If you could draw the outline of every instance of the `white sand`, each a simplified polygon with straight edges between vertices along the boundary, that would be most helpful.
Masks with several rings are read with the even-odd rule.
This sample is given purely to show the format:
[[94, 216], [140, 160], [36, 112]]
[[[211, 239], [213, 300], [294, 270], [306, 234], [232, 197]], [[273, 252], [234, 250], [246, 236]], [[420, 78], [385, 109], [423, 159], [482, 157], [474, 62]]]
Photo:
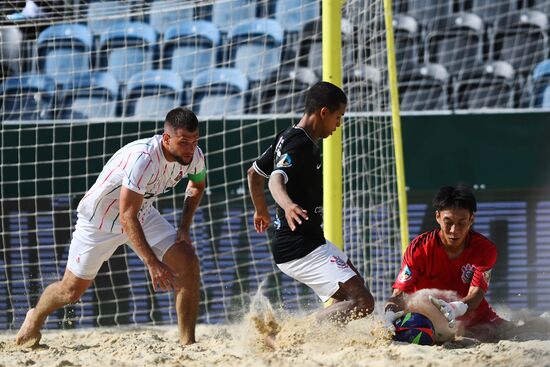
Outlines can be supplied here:
[[315, 325], [308, 317], [287, 317], [282, 321], [276, 350], [270, 350], [249, 320], [233, 325], [199, 325], [197, 329], [198, 344], [183, 348], [178, 345], [176, 327], [105, 328], [64, 331], [44, 331], [40, 345], [33, 349], [21, 349], [14, 345], [15, 332], [0, 334], [0, 366], [206, 366], [287, 366], [291, 367], [312, 366], [435, 366], [455, 367], [480, 366], [550, 366], [550, 339], [547, 334], [522, 335], [522, 341], [501, 341], [497, 343], [481, 343], [475, 339], [459, 338], [439, 346], [422, 346], [399, 343], [391, 341], [375, 317], [354, 321], [341, 329], [332, 325]]

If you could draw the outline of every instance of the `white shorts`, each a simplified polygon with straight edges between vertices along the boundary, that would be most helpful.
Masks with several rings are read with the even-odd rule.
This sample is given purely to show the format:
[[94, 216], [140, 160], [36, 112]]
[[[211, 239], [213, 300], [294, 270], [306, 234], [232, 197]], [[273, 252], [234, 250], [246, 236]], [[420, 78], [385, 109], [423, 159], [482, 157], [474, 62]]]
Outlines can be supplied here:
[[[67, 269], [79, 278], [90, 280], [94, 279], [103, 263], [108, 260], [119, 246], [128, 242], [128, 238], [126, 234], [117, 234], [101, 231], [93, 224], [80, 216], [78, 218], [70, 245], [67, 263]], [[151, 247], [157, 258], [162, 261], [164, 255], [175, 242], [176, 236], [176, 229], [164, 219], [157, 210], [153, 210], [150, 214], [142, 226], [147, 242]]]
[[327, 243], [318, 247], [313, 251], [302, 258], [283, 263], [277, 265], [282, 272], [313, 289], [323, 303], [333, 296], [338, 290], [340, 286], [339, 283], [343, 283], [357, 275], [347, 264], [348, 258], [343, 252], [331, 243]]

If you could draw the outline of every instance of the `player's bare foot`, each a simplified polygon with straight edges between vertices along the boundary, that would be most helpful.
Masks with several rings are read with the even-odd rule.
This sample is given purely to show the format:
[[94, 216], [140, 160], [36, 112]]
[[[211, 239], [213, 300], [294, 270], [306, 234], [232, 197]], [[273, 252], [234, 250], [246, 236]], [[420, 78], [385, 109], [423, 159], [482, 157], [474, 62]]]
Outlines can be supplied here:
[[191, 345], [196, 343], [196, 341], [194, 339], [190, 340], [186, 340], [180, 339], [180, 343], [183, 347]]
[[29, 348], [38, 345], [41, 338], [40, 325], [36, 326], [36, 320], [33, 318], [35, 310], [32, 307], [27, 313], [24, 321], [19, 331], [16, 336], [16, 344], [22, 347]]

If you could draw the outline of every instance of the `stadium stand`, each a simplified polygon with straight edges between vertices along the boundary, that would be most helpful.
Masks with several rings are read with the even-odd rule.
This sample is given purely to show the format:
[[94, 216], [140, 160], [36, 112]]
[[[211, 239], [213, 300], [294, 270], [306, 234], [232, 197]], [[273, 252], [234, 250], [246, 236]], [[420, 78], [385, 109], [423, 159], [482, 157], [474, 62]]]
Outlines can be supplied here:
[[245, 74], [241, 70], [234, 68], [218, 68], [206, 70], [200, 73], [195, 77], [192, 83], [191, 92], [192, 99], [191, 108], [199, 115], [241, 114], [245, 114], [245, 94], [248, 89], [248, 80]]
[[537, 65], [534, 70], [532, 74], [532, 91], [533, 89], [532, 97], [533, 95], [531, 106], [534, 107], [539, 107], [550, 108], [550, 59], [547, 59]]
[[382, 85], [382, 72], [377, 68], [367, 65], [361, 65], [348, 69], [344, 75], [344, 89], [348, 95], [359, 95], [366, 99], [366, 101], [358, 99], [352, 99], [348, 104], [347, 110], [351, 112], [358, 112], [363, 111], [366, 105], [368, 111], [382, 111], [387, 109], [384, 106], [384, 102], [380, 97], [380, 92]]
[[116, 110], [119, 93], [119, 86], [117, 80], [111, 73], [105, 72], [94, 72], [77, 75], [70, 80], [64, 87], [62, 94], [60, 105], [60, 109], [57, 119], [77, 119], [112, 118], [116, 117]]
[[184, 81], [190, 84], [194, 76], [203, 71], [210, 68], [215, 68], [217, 63], [217, 52], [220, 41], [220, 34], [218, 30], [211, 22], [203, 20], [183, 22], [176, 26], [168, 28], [165, 33], [162, 48], [162, 64], [164, 69], [170, 69], [180, 74]]
[[256, 18], [256, 8], [257, 4], [256, 0], [231, 0], [227, 1], [213, 1], [211, 19], [215, 26], [226, 35], [236, 24], [243, 22], [252, 21]]
[[413, 17], [423, 26], [435, 20], [452, 15], [453, 11], [453, 0], [407, 0], [406, 13], [407, 14]]
[[129, 22], [131, 19], [131, 7], [129, 2], [125, 1], [118, 1], [101, 2], [90, 2], [88, 6], [87, 17], [87, 23], [88, 27], [94, 36], [98, 36], [105, 32], [105, 30], [119, 23]]
[[395, 55], [398, 73], [413, 69], [417, 66], [419, 58], [418, 51], [418, 47], [419, 27], [417, 21], [411, 16], [403, 14], [399, 14], [394, 17], [393, 21], [395, 45]]
[[124, 109], [124, 117], [134, 116], [135, 117], [162, 120], [168, 111], [180, 105], [185, 104], [185, 94], [183, 88], [183, 81], [179, 74], [170, 70], [150, 70], [135, 74], [129, 79], [125, 98]]
[[21, 61], [23, 51], [22, 46], [23, 36], [21, 31], [16, 26], [0, 27], [0, 81], [6, 77], [12, 75], [22, 73], [22, 65]]
[[492, 27], [496, 19], [517, 10], [517, 5], [515, 1], [506, 1], [484, 0], [460, 0], [460, 8], [462, 11], [475, 13], [482, 18], [486, 26], [490, 26]]
[[150, 4], [149, 17], [149, 24], [160, 34], [164, 34], [168, 29], [177, 25], [183, 22], [193, 21], [194, 17], [193, 1], [167, 0], [155, 0]]

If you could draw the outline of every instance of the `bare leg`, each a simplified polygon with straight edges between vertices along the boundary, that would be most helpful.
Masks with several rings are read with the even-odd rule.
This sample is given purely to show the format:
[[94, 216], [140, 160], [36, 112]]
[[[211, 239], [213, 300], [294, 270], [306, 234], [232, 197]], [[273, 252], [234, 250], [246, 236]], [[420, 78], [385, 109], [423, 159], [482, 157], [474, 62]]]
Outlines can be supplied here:
[[67, 269], [62, 280], [51, 284], [45, 289], [36, 306], [28, 311], [25, 319], [16, 337], [16, 344], [27, 347], [31, 347], [39, 343], [41, 336], [40, 330], [48, 315], [59, 308], [71, 303], [78, 301], [81, 296], [92, 283], [94, 281], [82, 279], [77, 277]]
[[182, 242], [178, 242], [171, 247], [164, 256], [163, 261], [176, 274], [175, 279], [175, 283], [178, 288], [175, 291], [175, 302], [178, 321], [178, 327], [180, 335], [180, 341], [182, 345], [188, 345], [196, 342], [195, 335], [195, 329], [199, 306], [200, 294], [200, 271], [199, 262], [193, 247]]
[[340, 287], [333, 297], [336, 301], [330, 306], [318, 312], [316, 315], [318, 320], [329, 319], [335, 321], [346, 323], [352, 320], [364, 317], [371, 313], [374, 309], [374, 298], [363, 282], [361, 276], [354, 276], [344, 283], [340, 283]]

